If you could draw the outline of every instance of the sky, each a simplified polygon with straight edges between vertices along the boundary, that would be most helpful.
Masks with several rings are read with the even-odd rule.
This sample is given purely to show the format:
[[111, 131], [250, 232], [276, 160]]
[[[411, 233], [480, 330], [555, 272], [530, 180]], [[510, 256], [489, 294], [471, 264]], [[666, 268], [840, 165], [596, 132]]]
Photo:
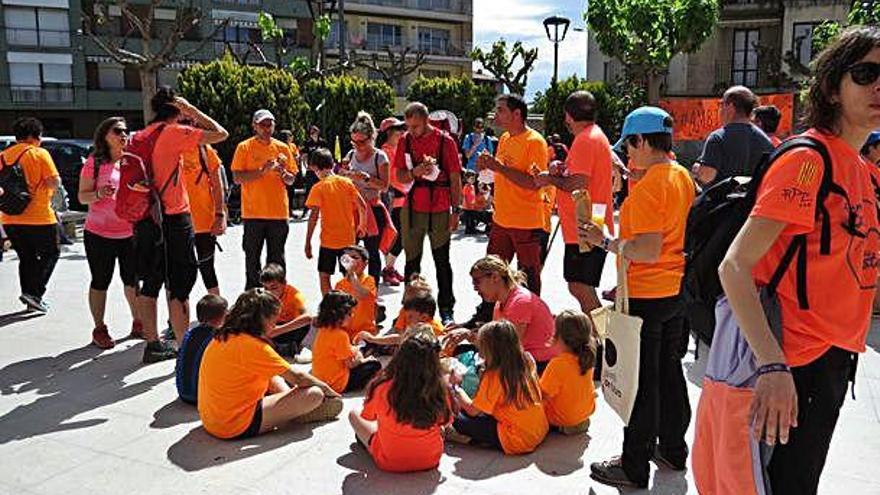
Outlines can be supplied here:
[[[566, 37], [559, 47], [559, 78], [564, 79], [574, 74], [584, 78], [586, 71], [586, 33], [572, 30], [577, 27], [584, 28], [583, 12], [586, 2], [582, 0], [474, 0], [474, 47], [489, 48], [493, 42], [503, 37], [511, 46], [514, 41], [522, 41], [526, 48], [538, 47], [538, 57], [533, 70], [529, 75], [526, 98], [531, 101], [536, 91], [542, 91], [549, 87], [553, 72], [553, 45], [548, 39], [542, 23], [544, 18], [556, 14], [569, 18], [573, 22]], [[475, 64], [474, 70], [479, 69], [479, 64]]]

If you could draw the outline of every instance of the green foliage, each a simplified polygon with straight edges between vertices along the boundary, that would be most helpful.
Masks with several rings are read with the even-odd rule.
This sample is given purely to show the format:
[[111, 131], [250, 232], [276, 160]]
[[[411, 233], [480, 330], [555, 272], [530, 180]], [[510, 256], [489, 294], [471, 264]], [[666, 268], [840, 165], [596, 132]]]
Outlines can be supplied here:
[[[515, 42], [508, 53], [506, 40], [502, 38], [494, 43], [489, 51], [484, 51], [480, 48], [475, 48], [471, 54], [471, 58], [481, 64], [485, 70], [505, 85], [509, 92], [524, 95], [526, 90], [529, 72], [533, 70], [538, 54], [538, 48], [526, 49], [520, 41]], [[517, 58], [521, 58], [521, 64], [518, 69], [514, 71], [513, 67], [517, 64]]]
[[826, 47], [842, 32], [843, 28], [838, 22], [827, 20], [813, 28], [812, 34], [811, 45], [812, 52], [815, 56], [822, 51]]
[[377, 126], [385, 118], [392, 115], [394, 103], [394, 90], [383, 81], [371, 81], [358, 77], [345, 75], [322, 78], [307, 81], [302, 92], [310, 110], [308, 124], [314, 123], [321, 127], [323, 136], [331, 147], [337, 135], [344, 149], [349, 148], [348, 129], [359, 111], [363, 110], [371, 114]]
[[278, 27], [272, 15], [261, 11], [258, 15], [258, 25], [261, 31], [261, 36], [263, 41], [273, 41], [283, 39], [284, 34], [282, 29]]
[[452, 112], [461, 119], [464, 127], [469, 130], [476, 118], [485, 118], [494, 107], [495, 91], [492, 87], [475, 84], [470, 78], [463, 76], [459, 78], [426, 78], [420, 77], [413, 82], [408, 89], [406, 96], [408, 101], [418, 101], [424, 103], [431, 110], [445, 109]]
[[178, 85], [181, 95], [223, 125], [230, 133], [229, 139], [217, 146], [225, 163], [229, 163], [236, 145], [253, 134], [251, 123], [252, 113], [261, 108], [269, 109], [276, 117], [277, 129], [293, 129], [298, 138], [304, 138], [304, 127], [308, 111], [297, 82], [288, 71], [264, 67], [241, 65], [228, 53], [220, 59], [187, 67], [178, 77]]
[[[853, 3], [847, 18], [847, 26], [862, 25], [876, 25], [880, 24], [880, 2], [877, 0], [857, 0]], [[814, 28], [812, 34], [812, 51], [815, 56], [826, 48], [846, 28], [836, 21], [826, 20]]]
[[326, 40], [329, 36], [331, 32], [331, 28], [332, 22], [329, 15], [323, 14], [316, 19], [314, 23], [313, 30], [313, 35], [318, 39], [322, 40]]

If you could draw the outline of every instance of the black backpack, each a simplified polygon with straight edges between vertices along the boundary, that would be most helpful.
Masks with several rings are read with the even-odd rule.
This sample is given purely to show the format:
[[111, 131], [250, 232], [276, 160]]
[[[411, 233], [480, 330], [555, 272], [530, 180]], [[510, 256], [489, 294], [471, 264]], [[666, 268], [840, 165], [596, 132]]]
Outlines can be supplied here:
[[[846, 196], [846, 191], [833, 182], [832, 160], [824, 144], [813, 138], [801, 136], [785, 141], [775, 150], [765, 154], [755, 170], [751, 180], [745, 181], [732, 177], [723, 180], [703, 191], [694, 202], [687, 220], [684, 249], [686, 261], [682, 292], [686, 306], [687, 323], [694, 337], [711, 345], [715, 327], [715, 304], [723, 292], [718, 274], [718, 269], [729, 247], [749, 216], [755, 204], [759, 187], [768, 170], [779, 157], [795, 148], [809, 148], [819, 153], [823, 160], [824, 170], [818, 192], [816, 204], [816, 218], [821, 224], [821, 238], [820, 255], [830, 254], [831, 231], [828, 211], [824, 204], [830, 192]], [[809, 309], [807, 290], [807, 234], [794, 236], [767, 287], [770, 293], [774, 293], [792, 261], [797, 257], [797, 289], [799, 306], [803, 309]]]
[[4, 190], [0, 198], [0, 212], [10, 215], [21, 215], [30, 203], [32, 196], [28, 188], [26, 177], [20, 163], [21, 158], [34, 148], [30, 145], [23, 151], [19, 155], [12, 164], [7, 164], [1, 153], [0, 156], [0, 189]]

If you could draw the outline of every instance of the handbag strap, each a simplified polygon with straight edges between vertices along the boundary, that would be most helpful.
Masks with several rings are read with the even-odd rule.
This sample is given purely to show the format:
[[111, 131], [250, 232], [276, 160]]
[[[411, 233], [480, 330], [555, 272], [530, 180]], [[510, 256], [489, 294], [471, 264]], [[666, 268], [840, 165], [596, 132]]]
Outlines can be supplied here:
[[627, 276], [629, 264], [629, 261], [621, 256], [621, 260], [619, 264], [617, 278], [618, 276], [618, 281], [615, 300], [615, 309], [622, 314], [629, 314], [629, 301]]

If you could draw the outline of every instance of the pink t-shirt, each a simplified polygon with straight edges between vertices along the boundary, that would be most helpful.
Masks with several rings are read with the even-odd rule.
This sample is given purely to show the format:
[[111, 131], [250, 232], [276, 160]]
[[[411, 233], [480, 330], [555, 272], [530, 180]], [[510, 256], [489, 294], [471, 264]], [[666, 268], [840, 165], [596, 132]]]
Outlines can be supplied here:
[[[101, 237], [112, 239], [125, 239], [133, 236], [133, 225], [129, 222], [118, 217], [115, 211], [116, 199], [116, 195], [105, 197], [89, 206], [84, 229]], [[106, 162], [100, 166], [95, 189], [110, 185], [114, 190], [118, 189], [120, 180], [120, 172], [118, 163]], [[81, 170], [80, 181], [94, 178], [94, 157], [89, 157]]]
[[494, 320], [500, 320], [505, 319], [517, 325], [525, 325], [526, 329], [522, 339], [522, 346], [537, 361], [548, 361], [558, 354], [556, 347], [550, 345], [554, 330], [554, 319], [546, 303], [538, 296], [522, 286], [517, 286], [510, 293], [506, 301], [497, 302], [494, 311]]

